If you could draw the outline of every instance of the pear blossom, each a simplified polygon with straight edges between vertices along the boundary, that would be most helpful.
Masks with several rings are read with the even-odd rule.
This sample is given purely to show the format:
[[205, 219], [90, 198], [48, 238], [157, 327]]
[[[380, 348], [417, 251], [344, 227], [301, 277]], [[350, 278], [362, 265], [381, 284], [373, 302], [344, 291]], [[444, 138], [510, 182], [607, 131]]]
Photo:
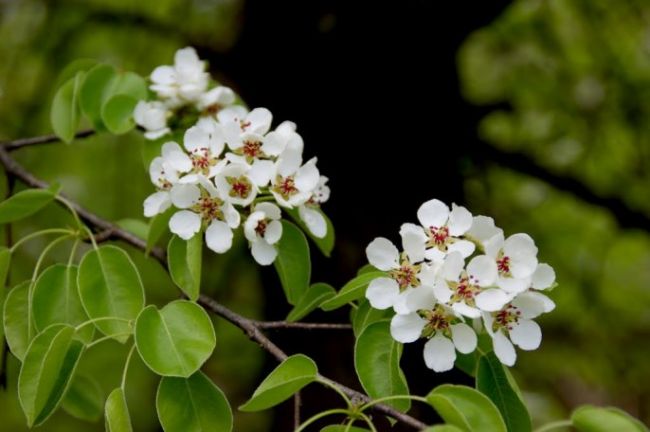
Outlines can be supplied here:
[[423, 356], [427, 367], [437, 372], [444, 372], [452, 369], [456, 359], [456, 351], [464, 354], [468, 354], [474, 351], [477, 345], [477, 337], [475, 331], [468, 325], [451, 309], [439, 304], [418, 311], [403, 315], [397, 314], [392, 318], [390, 328], [392, 337], [399, 342], [406, 343], [414, 342], [422, 337], [429, 339], [424, 346]]
[[170, 130], [167, 126], [167, 119], [169, 115], [169, 111], [162, 102], [156, 101], [147, 102], [145, 101], [139, 101], [134, 110], [133, 116], [135, 123], [145, 129], [144, 137], [150, 140], [155, 140], [169, 133]]
[[304, 204], [311, 198], [314, 190], [318, 185], [320, 178], [319, 172], [316, 166], [317, 158], [314, 157], [302, 166], [302, 155], [293, 149], [286, 149], [279, 157], [276, 163], [274, 173], [271, 182], [270, 191], [279, 205], [284, 207], [291, 208]]
[[277, 250], [274, 245], [280, 240], [282, 233], [282, 224], [280, 223], [281, 213], [280, 209], [274, 204], [266, 202], [261, 202], [254, 206], [250, 215], [244, 224], [244, 233], [251, 246], [251, 252], [255, 260], [261, 265], [269, 265], [274, 261], [277, 256]]
[[186, 156], [189, 161], [191, 168], [186, 171], [191, 171], [194, 175], [184, 181], [186, 182], [196, 182], [197, 174], [211, 179], [227, 165], [227, 159], [220, 157], [225, 147], [225, 142], [219, 125], [212, 119], [205, 118], [201, 120], [194, 126], [190, 128], [185, 132], [183, 142], [188, 155]]
[[492, 258], [497, 263], [498, 273], [498, 286], [504, 290], [511, 293], [517, 293], [526, 290], [532, 284], [532, 276], [536, 270], [538, 265], [537, 254], [538, 250], [532, 238], [529, 235], [522, 233], [512, 235], [504, 240], [503, 234], [498, 234], [486, 247], [486, 254]]
[[204, 93], [200, 96], [196, 105], [198, 109], [210, 115], [216, 115], [221, 110], [235, 103], [236, 97], [234, 91], [228, 87], [219, 85], [219, 86], [213, 88]]
[[320, 205], [328, 200], [330, 195], [330, 188], [325, 184], [328, 182], [328, 178], [324, 176], [320, 176], [319, 182], [308, 201], [304, 204], [298, 207], [299, 215], [302, 220], [313, 235], [318, 238], [324, 238], [327, 233], [327, 222], [323, 214], [319, 211]]
[[162, 147], [162, 155], [153, 159], [149, 168], [150, 179], [158, 190], [145, 199], [144, 204], [144, 215], [148, 217], [154, 216], [167, 210], [171, 205], [170, 189], [179, 181], [180, 175], [185, 171], [189, 170], [190, 166], [184, 158], [185, 154], [179, 145], [174, 142], [167, 142]]
[[427, 237], [426, 243], [427, 249], [427, 258], [434, 260], [443, 260], [446, 254], [455, 251], [460, 252], [464, 258], [468, 257], [474, 252], [475, 246], [472, 242], [461, 238], [470, 228], [472, 224], [472, 215], [466, 208], [452, 204], [451, 211], [446, 204], [436, 199], [433, 199], [422, 204], [417, 212], [418, 219], [422, 226]]
[[239, 150], [243, 153], [255, 154], [259, 152], [263, 141], [263, 137], [270, 129], [272, 121], [272, 114], [267, 108], [256, 108], [249, 112], [243, 106], [232, 106], [222, 110], [217, 113], [218, 122], [223, 126], [226, 140], [230, 149], [235, 151]]
[[230, 164], [222, 169], [220, 173], [216, 176], [215, 181], [217, 187], [227, 198], [229, 202], [243, 206], [247, 206], [251, 204], [257, 195], [258, 189], [255, 183], [248, 174], [250, 169], [245, 165], [237, 164]]
[[152, 91], [156, 92], [159, 98], [167, 100], [168, 106], [178, 106], [188, 102], [195, 102], [201, 97], [208, 87], [209, 80], [209, 76], [205, 71], [206, 65], [204, 61], [200, 60], [194, 48], [188, 47], [178, 50], [174, 56], [174, 66], [158, 66], [152, 73], [150, 77], [152, 84], [150, 87]]

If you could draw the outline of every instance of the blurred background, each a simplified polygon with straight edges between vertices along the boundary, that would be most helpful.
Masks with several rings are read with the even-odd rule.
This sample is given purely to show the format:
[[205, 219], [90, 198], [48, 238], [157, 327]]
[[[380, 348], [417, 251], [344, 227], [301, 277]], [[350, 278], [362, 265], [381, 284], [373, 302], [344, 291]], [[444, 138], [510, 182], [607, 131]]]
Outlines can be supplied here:
[[[337, 244], [331, 260], [313, 250], [313, 280], [340, 286], [365, 263], [364, 246], [379, 234], [397, 241], [400, 224], [414, 219], [419, 204], [433, 197], [465, 205], [475, 214], [490, 214], [507, 233], [528, 232], [537, 240], [541, 259], [555, 266], [560, 286], [551, 293], [558, 309], [540, 319], [545, 341], [537, 352], [521, 353], [513, 371], [527, 397], [535, 423], [563, 418], [578, 404], [615, 405], [650, 423], [650, 105], [650, 0], [515, 0], [434, 2], [430, 0], [377, 1], [223, 0], [0, 0], [0, 140], [50, 133], [49, 106], [61, 71], [74, 59], [91, 57], [146, 76], [156, 65], [172, 63], [175, 50], [192, 44], [220, 81], [233, 87], [251, 107], [267, 106], [279, 121], [294, 120], [305, 140], [307, 157], [318, 155], [321, 172], [331, 178], [332, 198], [324, 207], [336, 226]], [[143, 223], [141, 201], [152, 191], [142, 160], [143, 137], [134, 131], [121, 137], [98, 136], [75, 142], [20, 150], [15, 157], [44, 179], [62, 183], [64, 192], [96, 213], [131, 227]], [[203, 290], [242, 314], [256, 318], [283, 319], [289, 309], [273, 269], [257, 268], [242, 242], [226, 256], [206, 255]], [[276, 364], [232, 326], [217, 319], [218, 348], [204, 370], [220, 385], [236, 408]], [[311, 333], [291, 330], [270, 335], [290, 353], [303, 352], [315, 358], [324, 374], [357, 388], [352, 358], [353, 337], [346, 333]], [[157, 380], [143, 365], [134, 361], [127, 390], [135, 431], [157, 431], [154, 397]], [[126, 348], [110, 342], [90, 349], [80, 370], [99, 379], [104, 395], [118, 384]], [[472, 383], [461, 371], [438, 376], [424, 367], [419, 343], [407, 346], [402, 363], [413, 393], [425, 394], [441, 381]], [[0, 431], [23, 431], [25, 422], [16, 398], [17, 361], [9, 356], [0, 391]], [[290, 401], [271, 412], [236, 415], [235, 432], [290, 431], [293, 412]], [[162, 304], [178, 295], [162, 267], [133, 249], [132, 255], [143, 275], [149, 302]], [[54, 207], [12, 228], [14, 239], [38, 228], [69, 223], [64, 212]], [[35, 240], [22, 250], [11, 275], [11, 285], [29, 277], [43, 244]], [[104, 424], [78, 421], [60, 411], [40, 429], [48, 431], [100, 431]], [[304, 417], [338, 403], [337, 397], [311, 386], [304, 393]], [[315, 313], [306, 320], [344, 322], [348, 313], [342, 310], [332, 314]], [[431, 422], [438, 420], [428, 409], [415, 406], [414, 415]], [[68, 251], [61, 247], [53, 258], [65, 260]]]

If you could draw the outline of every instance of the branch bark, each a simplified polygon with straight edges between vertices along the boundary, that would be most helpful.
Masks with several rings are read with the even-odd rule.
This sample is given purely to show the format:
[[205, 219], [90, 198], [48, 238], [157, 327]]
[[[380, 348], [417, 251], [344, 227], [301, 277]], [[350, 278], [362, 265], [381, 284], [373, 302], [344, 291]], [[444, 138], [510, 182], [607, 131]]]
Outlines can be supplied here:
[[[334, 327], [339, 329], [341, 325], [337, 324], [327, 324], [305, 323], [300, 326], [282, 321], [270, 322], [262, 322], [250, 319], [238, 314], [206, 295], [200, 295], [198, 303], [207, 310], [225, 319], [238, 327], [252, 340], [256, 342], [266, 351], [279, 361], [285, 360], [289, 356], [276, 345], [261, 331], [265, 328], [317, 328], [321, 329]], [[69, 202], [83, 221], [106, 239], [121, 240], [141, 250], [146, 250], [146, 242], [142, 239], [105, 220], [68, 199]], [[7, 143], [0, 147], [0, 161], [7, 172], [31, 187], [36, 188], [49, 188], [48, 184], [34, 176], [14, 160], [9, 154], [6, 146], [12, 143]], [[378, 404], [373, 406], [373, 410], [391, 417], [418, 430], [425, 429], [427, 425], [406, 414], [400, 412], [385, 404]], [[326, 380], [337, 387], [350, 397], [361, 402], [367, 402], [371, 399], [364, 394], [352, 389], [319, 374], [320, 379]], [[155, 248], [150, 251], [153, 257], [166, 267], [167, 263], [165, 252], [159, 248]], [[40, 143], [52, 142], [43, 137]]]

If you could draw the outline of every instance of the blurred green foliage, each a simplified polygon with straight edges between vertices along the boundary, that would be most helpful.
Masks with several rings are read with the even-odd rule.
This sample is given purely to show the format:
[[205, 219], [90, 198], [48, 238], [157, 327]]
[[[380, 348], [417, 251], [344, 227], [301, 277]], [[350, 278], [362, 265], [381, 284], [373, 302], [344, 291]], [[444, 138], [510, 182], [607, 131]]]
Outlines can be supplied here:
[[[643, 0], [519, 0], [510, 5], [495, 22], [469, 36], [458, 55], [462, 91], [468, 100], [489, 109], [479, 125], [481, 139], [503, 152], [521, 153], [552, 174], [575, 178], [599, 195], [618, 198], [629, 208], [650, 216], [650, 3]], [[469, 170], [466, 185], [469, 209], [493, 216], [509, 232], [529, 232], [537, 241], [542, 259], [555, 267], [560, 285], [550, 296], [558, 303], [555, 312], [541, 319], [545, 339], [539, 351], [522, 354], [515, 370], [525, 389], [536, 389], [529, 397], [536, 420], [562, 417], [567, 409], [586, 402], [618, 405], [650, 423], [650, 343], [650, 239], [647, 230], [623, 230], [609, 209], [589, 204], [570, 191], [564, 191], [508, 169], [489, 165], [484, 169]]]

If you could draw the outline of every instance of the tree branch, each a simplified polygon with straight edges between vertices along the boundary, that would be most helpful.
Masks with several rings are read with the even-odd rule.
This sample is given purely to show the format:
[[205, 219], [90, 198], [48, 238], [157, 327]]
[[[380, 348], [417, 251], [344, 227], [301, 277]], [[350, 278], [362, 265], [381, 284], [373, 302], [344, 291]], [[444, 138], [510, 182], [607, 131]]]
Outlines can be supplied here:
[[[10, 141], [0, 142], [0, 144], [4, 149], [8, 151], [12, 151], [20, 148], [25, 147], [36, 145], [60, 142], [60, 138], [58, 136], [51, 134], [53, 135], [47, 135], [28, 138], [14, 140]], [[83, 138], [94, 135], [96, 131], [90, 129], [80, 131], [75, 134], [75, 138]]]
[[348, 330], [352, 329], [352, 324], [336, 323], [305, 323], [299, 322], [277, 321], [256, 321], [255, 324], [258, 328], [265, 329], [294, 329], [317, 330]]
[[[320, 324], [306, 323], [299, 327], [295, 323], [277, 322], [262, 322], [250, 319], [238, 314], [209, 297], [202, 294], [197, 302], [207, 310], [225, 319], [238, 327], [252, 340], [256, 342], [265, 350], [279, 361], [284, 361], [288, 355], [261, 332], [262, 328], [325, 328], [330, 325], [338, 329], [341, 324]], [[106, 238], [123, 241], [142, 250], [146, 250], [146, 242], [142, 239], [97, 216], [74, 202], [69, 202], [83, 221], [102, 234]], [[44, 189], [50, 187], [47, 183], [37, 178], [26, 170], [11, 157], [5, 147], [0, 147], [0, 161], [4, 166], [6, 171], [31, 187]], [[385, 404], [377, 404], [372, 407], [376, 411], [391, 417], [418, 430], [424, 429], [427, 425], [412, 417], [404, 414]], [[371, 401], [369, 397], [321, 375], [318, 376], [322, 379], [327, 381], [336, 386], [350, 397], [361, 402]], [[165, 252], [159, 248], [151, 249], [151, 255], [166, 267], [167, 263]], [[52, 142], [43, 138], [41, 142]]]

